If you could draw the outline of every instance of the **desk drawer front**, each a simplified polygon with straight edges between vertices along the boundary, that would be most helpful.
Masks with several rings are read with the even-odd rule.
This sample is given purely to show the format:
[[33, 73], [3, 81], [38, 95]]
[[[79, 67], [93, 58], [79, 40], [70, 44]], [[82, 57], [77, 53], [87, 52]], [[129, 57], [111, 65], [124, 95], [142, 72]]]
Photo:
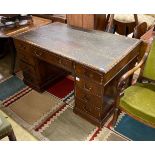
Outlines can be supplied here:
[[29, 64], [34, 66], [35, 64], [33, 58], [33, 56], [31, 55], [27, 55], [27, 54], [23, 52], [24, 53], [18, 53], [18, 56], [20, 60], [25, 62]]
[[43, 49], [36, 48], [34, 49], [33, 49], [35, 56], [46, 61], [47, 62], [48, 62], [61, 67], [62, 68], [69, 69], [67, 70], [72, 70], [73, 68], [72, 61], [69, 60], [60, 56], [55, 55], [47, 51], [41, 50]]
[[85, 80], [81, 78], [76, 78], [76, 86], [77, 86], [81, 88], [87, 92], [88, 92], [97, 96], [101, 97], [103, 93], [102, 92], [102, 86], [93, 82], [86, 80]]
[[36, 73], [35, 68], [29, 64], [25, 63], [27, 62], [21, 61], [20, 62], [20, 67], [22, 70], [22, 71], [31, 75], [35, 75]]
[[76, 64], [75, 70], [76, 74], [77, 75], [91, 79], [91, 80], [96, 81], [96, 82], [101, 84], [102, 82], [102, 75], [99, 73], [93, 70], [86, 68], [83, 66], [79, 64]]
[[23, 72], [23, 75], [25, 80], [30, 82], [31, 83], [36, 84], [40, 84], [40, 79], [37, 75], [36, 71], [34, 67], [22, 61], [20, 61], [20, 66]]
[[103, 116], [101, 116], [102, 112], [102, 109], [98, 107], [93, 106], [93, 104], [92, 103], [84, 102], [76, 97], [75, 104], [76, 108], [80, 109], [81, 110], [86, 113], [87, 113], [92, 116], [99, 119]]
[[27, 43], [22, 41], [16, 40], [14, 40], [15, 46], [17, 51], [19, 52], [26, 53], [24, 52], [29, 52], [30, 48], [30, 45]]
[[82, 89], [81, 89], [77, 87], [75, 89], [75, 96], [79, 98], [84, 102], [90, 103], [97, 107], [102, 107], [103, 106], [102, 97], [98, 97], [87, 92]]

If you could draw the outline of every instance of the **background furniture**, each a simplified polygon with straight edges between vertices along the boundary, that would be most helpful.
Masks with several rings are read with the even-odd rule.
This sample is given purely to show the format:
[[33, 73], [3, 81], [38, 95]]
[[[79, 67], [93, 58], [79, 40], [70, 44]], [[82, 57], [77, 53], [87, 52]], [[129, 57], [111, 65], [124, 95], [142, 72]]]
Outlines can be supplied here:
[[68, 14], [67, 17], [67, 24], [71, 26], [87, 30], [98, 30], [105, 31], [108, 23], [108, 18], [110, 17], [105, 14]]
[[23, 16], [18, 14], [14, 14], [10, 15], [11, 14], [6, 15], [4, 14], [0, 16], [0, 32], [1, 30], [0, 35], [0, 59], [4, 57], [10, 50], [11, 48], [10, 49], [9, 45], [12, 46], [11, 42], [8, 40], [10, 40], [9, 37], [5, 36], [5, 33], [4, 35], [3, 30], [9, 30], [7, 29], [11, 30], [16, 28], [18, 27], [22, 28], [21, 27], [29, 25], [32, 23], [32, 17], [29, 15], [25, 15]]
[[[148, 57], [147, 59], [148, 52], [146, 52], [144, 56], [140, 62], [132, 69], [126, 73], [119, 79], [117, 90], [118, 92], [115, 104], [115, 112], [113, 118], [112, 126], [114, 127], [116, 123], [120, 110], [124, 111], [129, 115], [137, 120], [146, 124], [150, 126], [155, 127], [155, 85], [153, 84], [155, 81], [155, 40]], [[134, 73], [137, 69], [141, 68], [140, 77], [139, 75], [138, 81], [137, 83], [127, 88], [126, 89], [126, 84], [127, 80], [130, 76], [134, 74]]]
[[18, 34], [28, 31], [32, 29], [34, 29], [41, 26], [51, 23], [51, 20], [46, 19], [38, 17], [32, 17], [33, 23], [26, 25], [20, 27], [20, 26], [12, 28], [5, 28], [1, 29], [0, 36], [0, 44], [2, 51], [0, 51], [1, 52], [0, 57], [0, 58], [4, 57], [7, 53], [10, 53], [11, 55], [11, 64], [10, 62], [11, 66], [10, 73], [13, 74], [14, 74], [15, 70], [16, 58], [17, 57], [16, 52], [13, 41], [11, 37]]
[[[130, 35], [130, 37], [133, 37], [129, 34], [135, 33], [133, 32], [135, 31], [142, 35], [143, 31], [144, 33], [145, 27], [146, 27], [146, 31], [148, 31], [153, 25], [154, 27], [155, 22], [155, 18], [149, 15], [139, 14], [110, 14], [109, 25], [108, 24], [108, 29], [107, 31], [112, 33], [116, 33], [118, 34], [127, 36]], [[137, 28], [140, 30], [135, 30], [136, 26], [138, 26]], [[147, 27], [145, 25], [141, 23], [146, 23]], [[142, 29], [143, 26], [143, 30]]]
[[0, 26], [1, 24], [0, 28], [2, 29], [3, 28], [7, 29], [5, 28], [12, 28], [19, 27], [31, 24], [33, 22], [32, 20], [32, 16], [30, 15], [22, 15], [18, 14], [20, 15], [16, 15], [12, 16], [14, 15], [10, 16], [12, 17], [4, 15], [0, 17]]
[[[137, 25], [142, 23], [145, 22], [147, 23], [147, 27], [149, 30], [149, 27], [153, 26], [155, 23], [155, 17], [152, 13], [152, 15], [144, 14], [137, 14], [137, 21], [138, 21]], [[118, 21], [127, 23], [134, 22], [135, 22], [135, 18], [133, 14], [115, 14], [114, 17], [114, 19]]]
[[132, 68], [136, 62], [140, 52], [143, 48], [143, 41], [130, 38], [126, 38], [121, 36], [103, 32], [101, 31], [91, 31], [85, 32], [78, 30], [73, 29], [69, 27], [65, 24], [59, 23], [52, 23], [40, 28], [19, 35], [14, 37], [15, 45], [20, 57], [20, 65], [23, 72], [24, 78], [24, 82], [36, 90], [41, 92], [57, 79], [70, 74], [74, 75], [75, 83], [75, 103], [74, 112], [78, 114], [93, 123], [101, 127], [109, 116], [113, 109], [113, 101], [116, 94], [115, 86], [119, 78], [128, 68]]
[[43, 18], [48, 19], [52, 21], [52, 23], [55, 22], [67, 23], [66, 15], [64, 14], [34, 14], [34, 16], [42, 17]]
[[120, 21], [115, 19], [114, 16], [112, 16], [113, 20], [112, 18], [113, 26], [112, 24], [113, 28], [113, 33], [118, 33], [118, 34], [127, 36], [132, 33], [133, 33], [134, 29], [136, 26], [137, 24], [138, 26], [138, 19], [136, 14], [133, 15], [135, 20], [131, 22]]
[[10, 123], [1, 115], [0, 116], [0, 139], [4, 138], [4, 137], [8, 136], [9, 140], [12, 141], [16, 141], [16, 138], [14, 132]]
[[137, 25], [134, 29], [133, 34], [133, 38], [135, 38], [140, 39], [141, 37], [142, 36], [146, 33], [147, 29], [147, 23], [145, 22], [142, 23]]

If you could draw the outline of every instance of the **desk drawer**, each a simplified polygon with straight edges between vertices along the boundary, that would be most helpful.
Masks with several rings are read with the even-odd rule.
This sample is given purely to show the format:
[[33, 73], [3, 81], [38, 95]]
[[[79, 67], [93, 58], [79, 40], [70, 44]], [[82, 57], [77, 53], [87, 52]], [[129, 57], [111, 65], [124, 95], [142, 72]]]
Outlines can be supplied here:
[[78, 75], [82, 77], [85, 77], [97, 82], [98, 83], [100, 83], [101, 85], [102, 81], [102, 75], [98, 72], [97, 72], [92, 69], [87, 68], [79, 64], [76, 64], [75, 71], [77, 76]]
[[76, 86], [77, 86], [85, 90], [85, 91], [100, 97], [102, 96], [102, 86], [93, 82], [92, 82], [88, 80], [82, 79], [84, 78], [78, 78], [77, 76], [76, 81]]
[[36, 48], [33, 49], [33, 50], [36, 57], [41, 58], [39, 59], [45, 60], [45, 61], [53, 64], [58, 66], [62, 68], [68, 69], [70, 72], [73, 68], [73, 66], [72, 61], [69, 60], [60, 56], [55, 55], [50, 52], [46, 51], [42, 49]]
[[36, 73], [35, 68], [29, 64], [25, 63], [27, 62], [21, 61], [20, 62], [20, 67], [22, 70], [22, 71], [31, 75], [35, 75]]
[[96, 118], [100, 119], [102, 116], [101, 117], [102, 113], [102, 108], [97, 107], [93, 106], [93, 104], [92, 103], [84, 102], [80, 99], [76, 97], [75, 100], [75, 107], [84, 112]]
[[41, 82], [40, 78], [39, 77], [38, 75], [37, 77], [37, 73], [34, 67], [22, 61], [20, 61], [20, 66], [23, 72], [23, 75], [25, 80], [30, 82], [31, 83], [36, 84], [40, 84]]
[[95, 106], [96, 107], [103, 107], [103, 104], [102, 97], [99, 97], [91, 94], [85, 91], [84, 90], [77, 87], [75, 89], [75, 96], [79, 98], [84, 102], [89, 103]]
[[18, 53], [18, 56], [20, 60], [25, 62], [29, 64], [34, 66], [35, 64], [33, 58], [33, 56], [31, 55], [29, 55], [23, 52], [24, 53]]
[[14, 40], [14, 42], [17, 52], [23, 52], [21, 53], [30, 52], [30, 45], [27, 43], [22, 41], [16, 40]]

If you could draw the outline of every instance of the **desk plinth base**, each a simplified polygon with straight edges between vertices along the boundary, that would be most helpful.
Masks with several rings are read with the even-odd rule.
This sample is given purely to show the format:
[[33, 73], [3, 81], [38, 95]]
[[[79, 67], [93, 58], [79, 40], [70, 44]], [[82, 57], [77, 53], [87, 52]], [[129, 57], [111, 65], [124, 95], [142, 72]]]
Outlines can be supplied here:
[[87, 120], [93, 124], [99, 127], [103, 127], [103, 126], [110, 117], [112, 114], [114, 110], [114, 108], [112, 108], [108, 111], [110, 112], [107, 112], [106, 116], [101, 120], [97, 119], [93, 117], [87, 113], [84, 112], [78, 108], [74, 107], [73, 112], [78, 115]]

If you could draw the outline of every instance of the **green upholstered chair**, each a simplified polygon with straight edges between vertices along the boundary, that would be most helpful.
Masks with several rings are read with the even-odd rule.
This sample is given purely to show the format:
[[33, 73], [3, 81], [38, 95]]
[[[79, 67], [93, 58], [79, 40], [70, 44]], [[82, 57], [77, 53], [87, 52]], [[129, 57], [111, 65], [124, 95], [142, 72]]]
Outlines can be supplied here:
[[0, 139], [4, 138], [4, 137], [8, 136], [9, 140], [11, 141], [15, 141], [16, 139], [16, 138], [13, 131], [11, 124], [5, 119], [7, 118], [4, 118], [1, 114], [0, 116]]
[[[115, 109], [112, 123], [112, 127], [114, 127], [116, 123], [119, 113], [121, 110], [125, 112], [130, 116], [135, 119], [143, 123], [152, 127], [155, 127], [155, 41], [154, 39], [150, 52], [145, 54], [141, 61], [132, 69], [122, 76], [118, 84], [118, 94], [116, 98], [115, 105]], [[141, 72], [139, 77], [136, 83], [126, 88], [126, 82], [129, 77], [138, 69], [141, 68]]]

